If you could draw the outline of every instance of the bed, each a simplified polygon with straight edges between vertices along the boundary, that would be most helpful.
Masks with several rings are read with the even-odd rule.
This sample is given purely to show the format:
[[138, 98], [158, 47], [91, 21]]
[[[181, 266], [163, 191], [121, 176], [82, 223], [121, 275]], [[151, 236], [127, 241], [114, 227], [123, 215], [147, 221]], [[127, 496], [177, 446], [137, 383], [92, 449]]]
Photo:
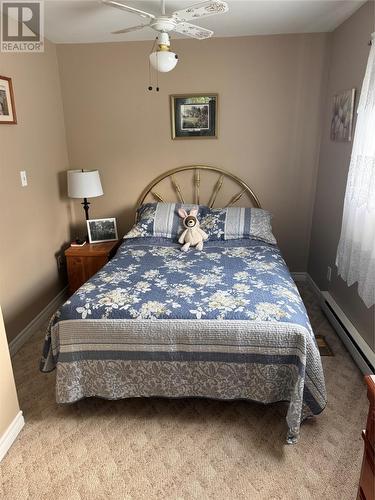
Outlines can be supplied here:
[[[287, 443], [294, 444], [298, 440], [301, 422], [306, 418], [320, 414], [326, 405], [326, 393], [320, 355], [306, 311], [299, 293], [277, 246], [259, 238], [219, 239], [206, 241], [202, 253], [192, 248], [184, 254], [175, 238], [154, 235], [148, 236], [133, 231], [133, 236], [124, 240], [113, 259], [65, 302], [51, 319], [44, 343], [41, 370], [48, 373], [56, 368], [56, 399], [58, 403], [73, 403], [83, 398], [94, 397], [113, 399], [136, 397], [167, 397], [172, 398], [201, 397], [227, 400], [242, 399], [268, 404], [283, 401], [287, 402]], [[175, 174], [193, 171], [194, 204], [200, 205], [201, 172], [206, 169], [219, 175], [207, 206], [212, 208], [227, 177], [240, 188], [227, 205], [231, 206], [247, 195], [255, 208], [260, 208], [259, 200], [249, 186], [235, 176], [214, 167], [190, 166], [167, 172], [153, 181], [140, 196], [139, 205], [143, 207], [147, 196], [152, 195], [160, 203], [148, 205], [158, 210], [165, 200], [154, 189], [168, 178], [176, 192], [179, 206], [186, 204]], [[168, 212], [172, 218], [175, 210], [172, 204]]]

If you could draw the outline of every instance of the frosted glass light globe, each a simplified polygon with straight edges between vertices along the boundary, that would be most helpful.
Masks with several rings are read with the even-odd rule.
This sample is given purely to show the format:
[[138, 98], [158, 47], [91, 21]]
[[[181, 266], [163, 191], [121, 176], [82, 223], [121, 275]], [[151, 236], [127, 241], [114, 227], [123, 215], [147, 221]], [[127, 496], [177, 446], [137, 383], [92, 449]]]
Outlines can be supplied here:
[[157, 51], [159, 52], [154, 52], [150, 54], [149, 59], [150, 57], [150, 62], [154, 69], [160, 72], [168, 72], [172, 70], [176, 67], [178, 60], [178, 56], [174, 52], [168, 51]]

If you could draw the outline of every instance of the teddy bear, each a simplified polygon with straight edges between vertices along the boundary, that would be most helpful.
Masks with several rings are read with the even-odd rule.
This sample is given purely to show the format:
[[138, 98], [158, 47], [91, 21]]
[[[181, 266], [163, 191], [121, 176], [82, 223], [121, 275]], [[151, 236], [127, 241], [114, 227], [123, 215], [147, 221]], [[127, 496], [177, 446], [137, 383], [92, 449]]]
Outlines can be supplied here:
[[178, 211], [179, 216], [184, 220], [182, 222], [185, 229], [180, 236], [178, 242], [183, 245], [180, 250], [186, 252], [190, 246], [195, 246], [200, 252], [203, 248], [203, 241], [206, 241], [208, 239], [208, 235], [199, 227], [199, 222], [197, 218], [198, 212], [198, 208], [192, 208], [188, 214], [185, 209], [181, 208]]

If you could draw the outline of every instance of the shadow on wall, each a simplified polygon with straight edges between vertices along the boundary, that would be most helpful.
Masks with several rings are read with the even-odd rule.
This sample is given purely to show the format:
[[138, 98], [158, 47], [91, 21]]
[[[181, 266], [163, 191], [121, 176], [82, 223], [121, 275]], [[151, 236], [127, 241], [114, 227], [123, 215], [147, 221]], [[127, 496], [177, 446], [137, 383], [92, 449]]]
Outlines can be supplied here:
[[[90, 214], [90, 219], [108, 218], [113, 217], [116, 219], [119, 240], [130, 230], [133, 225], [135, 220], [136, 207], [124, 207], [124, 209], [118, 210], [111, 212], [100, 213], [97, 209], [95, 215]], [[84, 239], [88, 236], [85, 215], [81, 205], [76, 201], [74, 208], [77, 220], [70, 225], [70, 231], [71, 241], [78, 239]]]
[[[72, 200], [68, 197], [67, 192], [67, 171], [66, 170], [58, 172], [57, 177], [59, 197], [60, 201], [65, 202], [67, 212], [67, 216], [69, 227], [69, 237], [71, 241], [76, 231], [76, 223], [75, 219], [74, 206]], [[66, 249], [69, 243], [62, 245], [61, 249]]]
[[[8, 341], [10, 341], [17, 337], [27, 325], [25, 325], [25, 318], [30, 318], [32, 319], [36, 317], [36, 311], [41, 312], [51, 300], [51, 297], [55, 297], [57, 294], [55, 277], [51, 277], [51, 279], [43, 284], [43, 288], [38, 290], [37, 295], [33, 296], [30, 294], [28, 301], [21, 302], [18, 308], [18, 312], [13, 314], [8, 314], [5, 323]], [[63, 280], [63, 274], [61, 273], [59, 278], [60, 290], [64, 288], [66, 284]]]
[[[69, 227], [69, 241], [65, 241], [59, 242], [59, 247], [54, 249], [55, 265], [56, 263], [55, 273], [51, 274], [41, 282], [34, 280], [32, 286], [32, 293], [30, 293], [17, 304], [17, 309], [13, 312], [7, 312], [5, 320], [7, 335], [10, 340], [14, 339], [29, 323], [36, 316], [38, 312], [42, 311], [49, 303], [67, 284], [67, 277], [65, 257], [64, 253], [70, 244], [70, 235], [74, 233], [74, 216], [73, 207], [67, 196], [66, 181], [66, 171], [57, 172], [56, 180], [58, 187], [58, 196], [60, 201], [64, 202], [60, 210], [66, 210]], [[66, 228], [58, 228], [64, 236], [63, 239], [66, 239]], [[27, 288], [27, 282], [23, 285]]]
[[[96, 213], [96, 216], [90, 216], [90, 219], [113, 217], [116, 219], [119, 240], [128, 232], [135, 222], [135, 218], [136, 208], [129, 207], [122, 210], [117, 210], [113, 212], [104, 214]], [[72, 242], [75, 238], [85, 239], [87, 236], [87, 229], [86, 222], [82, 208], [77, 204], [76, 208], [79, 212], [78, 213], [77, 222], [70, 226], [70, 233]]]
[[119, 238], [122, 238], [131, 228], [135, 222], [136, 207], [129, 207], [131, 208], [127, 208], [122, 211], [113, 216], [115, 216], [117, 220]]
[[64, 202], [64, 208], [67, 212], [67, 217], [69, 225], [69, 232], [70, 240], [62, 242], [61, 246], [55, 251], [54, 255], [56, 263], [56, 274], [50, 278], [49, 282], [44, 282], [42, 287], [38, 291], [37, 295], [31, 295], [31, 299], [21, 305], [18, 309], [20, 312], [6, 317], [6, 326], [9, 337], [13, 338], [22, 331], [25, 326], [24, 318], [31, 318], [35, 317], [35, 311], [42, 311], [50, 301], [52, 297], [56, 296], [56, 291], [62, 290], [67, 284], [67, 273], [66, 266], [65, 251], [70, 245], [70, 241], [76, 232], [74, 218], [74, 210], [72, 204], [67, 196], [67, 190], [66, 171], [60, 171], [57, 176], [59, 199]]

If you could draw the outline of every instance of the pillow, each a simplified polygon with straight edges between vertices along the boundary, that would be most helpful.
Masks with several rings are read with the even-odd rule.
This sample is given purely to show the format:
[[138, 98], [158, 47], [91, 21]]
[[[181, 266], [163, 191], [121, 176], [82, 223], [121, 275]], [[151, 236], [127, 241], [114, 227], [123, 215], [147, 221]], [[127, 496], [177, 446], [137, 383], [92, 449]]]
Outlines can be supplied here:
[[142, 237], [163, 237], [177, 240], [177, 238], [182, 229], [179, 216], [177, 212], [180, 207], [188, 209], [196, 205], [184, 205], [176, 203], [148, 203], [141, 206], [137, 211], [137, 222], [132, 228], [124, 237], [124, 239]]
[[227, 207], [226, 212], [224, 234], [224, 240], [241, 239], [257, 239], [275, 245], [277, 242], [272, 232], [271, 220], [272, 216], [269, 212], [262, 209], [255, 208]]
[[[261, 209], [236, 207], [220, 208], [210, 208], [206, 206], [199, 206], [198, 218], [202, 229], [208, 234], [208, 240], [257, 239], [272, 244], [276, 244], [276, 240], [272, 233], [270, 213]], [[138, 209], [138, 221], [124, 237], [126, 239], [141, 237], [162, 237], [176, 240], [183, 229], [181, 220], [177, 212], [180, 207], [188, 210], [197, 205], [192, 204], [170, 203], [147, 203]]]

